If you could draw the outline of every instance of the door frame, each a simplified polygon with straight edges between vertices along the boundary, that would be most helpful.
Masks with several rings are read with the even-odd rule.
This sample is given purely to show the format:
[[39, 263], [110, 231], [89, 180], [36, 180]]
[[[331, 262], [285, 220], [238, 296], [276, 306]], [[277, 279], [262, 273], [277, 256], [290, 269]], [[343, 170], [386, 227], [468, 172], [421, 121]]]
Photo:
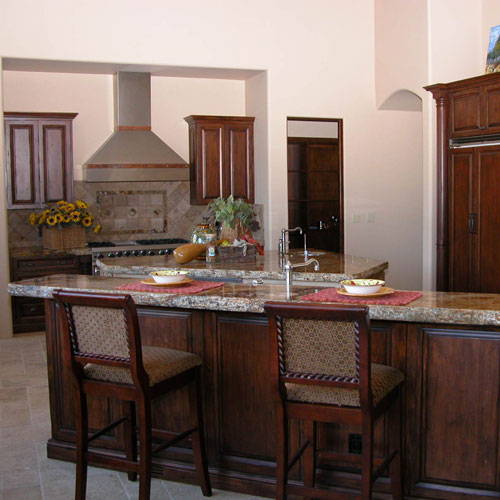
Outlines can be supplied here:
[[[339, 226], [339, 253], [344, 253], [344, 179], [343, 156], [343, 119], [337, 118], [326, 118], [304, 117], [289, 116], [287, 119], [287, 147], [290, 142], [311, 142], [315, 140], [318, 142], [323, 141], [327, 142], [333, 139], [338, 140], [339, 152], [339, 188], [340, 192], [339, 201], [339, 213], [340, 217]], [[314, 137], [308, 137], [288, 136], [288, 121], [321, 122], [333, 122], [337, 123], [338, 131], [338, 138]], [[288, 171], [288, 151], [287, 153], [287, 173]], [[288, 213], [288, 195], [287, 197], [287, 215]]]

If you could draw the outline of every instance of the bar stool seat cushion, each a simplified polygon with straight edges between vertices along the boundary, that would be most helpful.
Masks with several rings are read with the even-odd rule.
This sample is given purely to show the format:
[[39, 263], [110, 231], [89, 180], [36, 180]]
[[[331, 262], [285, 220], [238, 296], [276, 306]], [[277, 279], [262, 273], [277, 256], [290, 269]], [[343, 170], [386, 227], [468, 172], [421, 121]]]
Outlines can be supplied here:
[[[187, 352], [166, 348], [143, 346], [142, 349], [143, 362], [144, 368], [149, 377], [149, 385], [152, 386], [201, 364], [201, 360], [197, 355]], [[133, 384], [131, 373], [127, 368], [113, 367], [112, 366], [89, 363], [84, 367], [85, 377], [91, 379], [128, 384]]]
[[[285, 383], [288, 400], [315, 403], [330, 404], [340, 406], [360, 407], [359, 392], [357, 389], [351, 389], [289, 383]], [[389, 366], [371, 363], [371, 386], [373, 398], [373, 404], [376, 405], [379, 401], [404, 380], [404, 375], [397, 369]]]

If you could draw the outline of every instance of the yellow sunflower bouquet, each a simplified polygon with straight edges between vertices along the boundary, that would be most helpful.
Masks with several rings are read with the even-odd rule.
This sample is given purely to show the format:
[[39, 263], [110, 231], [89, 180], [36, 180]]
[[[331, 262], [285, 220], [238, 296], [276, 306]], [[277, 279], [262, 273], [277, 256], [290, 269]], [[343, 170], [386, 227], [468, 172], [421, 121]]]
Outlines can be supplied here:
[[32, 226], [38, 226], [40, 232], [43, 227], [52, 228], [62, 228], [75, 225], [82, 226], [88, 230], [93, 230], [94, 233], [98, 233], [101, 229], [101, 225], [97, 223], [96, 219], [89, 209], [89, 205], [85, 201], [77, 200], [73, 203], [68, 202], [64, 200], [61, 200], [39, 213], [32, 212], [29, 217], [29, 221]]

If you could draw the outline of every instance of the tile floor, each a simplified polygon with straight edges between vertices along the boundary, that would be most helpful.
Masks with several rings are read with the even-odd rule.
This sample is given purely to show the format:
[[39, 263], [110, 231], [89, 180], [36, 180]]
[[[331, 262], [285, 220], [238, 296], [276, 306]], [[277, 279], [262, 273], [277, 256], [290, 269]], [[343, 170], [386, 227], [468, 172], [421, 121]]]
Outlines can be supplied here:
[[[74, 464], [48, 459], [46, 453], [46, 442], [50, 435], [50, 423], [46, 366], [45, 339], [44, 334], [19, 335], [11, 339], [0, 339], [0, 500], [71, 500], [74, 496]], [[95, 468], [89, 468], [87, 500], [119, 500], [136, 499], [138, 495], [138, 485], [127, 480], [126, 474]], [[199, 487], [155, 479], [152, 483], [151, 500], [187, 500], [204, 499]], [[255, 497], [229, 492], [215, 490], [212, 499], [217, 500], [259, 500]]]

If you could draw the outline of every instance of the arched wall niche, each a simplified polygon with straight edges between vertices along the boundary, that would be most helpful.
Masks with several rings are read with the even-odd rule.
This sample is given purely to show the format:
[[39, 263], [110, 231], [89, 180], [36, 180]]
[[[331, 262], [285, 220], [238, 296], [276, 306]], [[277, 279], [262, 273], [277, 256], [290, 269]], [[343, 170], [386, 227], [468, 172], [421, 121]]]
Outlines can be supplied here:
[[422, 99], [418, 95], [411, 91], [406, 89], [400, 89], [392, 94], [383, 102], [379, 108], [381, 110], [389, 110], [423, 112]]

